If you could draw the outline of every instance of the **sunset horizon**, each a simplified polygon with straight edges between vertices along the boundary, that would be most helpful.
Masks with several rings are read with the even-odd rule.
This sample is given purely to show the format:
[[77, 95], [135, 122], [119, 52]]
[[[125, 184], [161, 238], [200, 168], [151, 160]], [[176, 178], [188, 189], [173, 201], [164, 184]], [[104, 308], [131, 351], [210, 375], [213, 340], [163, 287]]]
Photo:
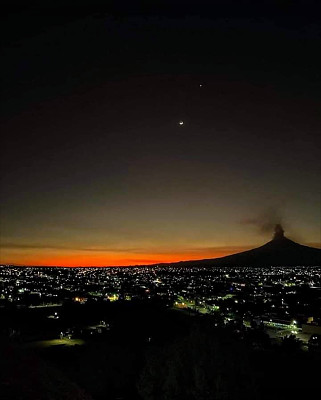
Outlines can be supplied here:
[[[85, 249], [81, 251], [85, 254], [91, 252], [97, 253], [94, 256], [85, 258], [85, 255], [80, 256], [80, 254], [64, 256], [60, 255], [63, 248], [58, 250], [59, 255], [53, 256], [35, 257], [32, 255], [24, 258], [20, 258], [16, 261], [12, 261], [4, 259], [0, 260], [0, 265], [26, 266], [53, 267], [121, 267], [144, 266], [160, 264], [172, 264], [187, 261], [194, 261], [206, 259], [215, 259], [239, 253], [256, 248], [264, 244], [264, 242], [258, 244], [239, 246], [226, 246], [206, 248], [204, 249], [199, 248], [178, 253], [172, 252], [150, 253], [145, 253], [133, 252], [131, 258], [127, 258], [119, 256], [111, 258], [104, 254], [106, 250], [90, 249]], [[300, 243], [306, 246], [316, 248], [321, 248], [321, 243]], [[33, 246], [33, 251], [38, 246]], [[107, 261], [111, 259], [116, 261]], [[45, 245], [42, 250], [46, 248]]]

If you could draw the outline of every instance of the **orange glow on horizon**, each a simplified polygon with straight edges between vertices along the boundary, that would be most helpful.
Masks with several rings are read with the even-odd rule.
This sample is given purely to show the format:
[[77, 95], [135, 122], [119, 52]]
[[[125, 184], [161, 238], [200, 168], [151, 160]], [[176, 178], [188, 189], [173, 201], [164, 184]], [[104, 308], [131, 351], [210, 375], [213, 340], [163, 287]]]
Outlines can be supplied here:
[[251, 247], [234, 246], [236, 247], [224, 247], [201, 251], [201, 250], [176, 253], [159, 253], [153, 254], [149, 253], [139, 254], [117, 254], [109, 255], [96, 253], [96, 254], [88, 256], [88, 254], [81, 255], [79, 254], [46, 254], [38, 255], [32, 254], [26, 255], [16, 254], [15, 256], [5, 257], [8, 259], [0, 262], [3, 264], [10, 264], [28, 266], [52, 266], [75, 267], [86, 267], [95, 266], [99, 267], [108, 266], [129, 266], [168, 263], [173, 263], [181, 261], [197, 260], [211, 258], [217, 258], [247, 250]]

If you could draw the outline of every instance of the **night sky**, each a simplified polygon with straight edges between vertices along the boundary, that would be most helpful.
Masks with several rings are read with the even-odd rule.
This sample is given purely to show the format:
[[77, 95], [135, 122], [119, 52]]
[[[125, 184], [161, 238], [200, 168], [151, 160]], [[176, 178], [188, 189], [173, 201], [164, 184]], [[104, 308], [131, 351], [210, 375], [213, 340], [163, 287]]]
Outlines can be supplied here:
[[1, 187], [1, 262], [25, 265], [131, 265], [216, 257], [241, 251], [259, 245], [272, 238], [274, 223], [282, 223], [287, 236], [304, 244], [321, 247], [320, 210], [320, 37], [315, 2], [281, 2], [261, 9], [252, 7], [251, 2], [236, 8], [231, 0], [211, 8], [206, 1], [164, 1], [147, 7], [148, 2], [125, 8], [125, 2], [107, 2], [104, 8], [90, 9], [84, 5], [76, 8], [51, 5], [9, 10], [2, 18], [2, 24]]

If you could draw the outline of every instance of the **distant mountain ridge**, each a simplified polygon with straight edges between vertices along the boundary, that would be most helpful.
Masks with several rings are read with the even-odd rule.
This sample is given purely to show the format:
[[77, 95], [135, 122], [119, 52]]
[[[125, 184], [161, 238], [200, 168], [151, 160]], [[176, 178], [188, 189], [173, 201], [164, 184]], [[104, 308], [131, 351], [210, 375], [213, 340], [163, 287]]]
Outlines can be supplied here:
[[190, 261], [184, 261], [175, 264], [185, 266], [191, 265], [218, 266], [249, 266], [253, 267], [268, 266], [321, 266], [321, 249], [311, 247], [299, 244], [285, 237], [281, 225], [276, 225], [273, 239], [262, 246], [243, 252], [213, 259], [209, 259]]

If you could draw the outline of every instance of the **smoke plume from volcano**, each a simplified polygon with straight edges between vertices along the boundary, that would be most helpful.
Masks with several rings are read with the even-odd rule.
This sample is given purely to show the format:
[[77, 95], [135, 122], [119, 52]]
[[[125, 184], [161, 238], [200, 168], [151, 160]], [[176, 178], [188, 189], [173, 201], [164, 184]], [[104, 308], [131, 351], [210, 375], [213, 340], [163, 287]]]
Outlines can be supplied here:
[[271, 234], [274, 230], [275, 232], [274, 238], [280, 237], [282, 231], [282, 238], [284, 231], [282, 227], [283, 219], [278, 208], [272, 207], [264, 211], [256, 217], [250, 218], [245, 219], [240, 222], [243, 224], [250, 225], [254, 227], [259, 233], [264, 234]]
[[275, 227], [274, 233], [273, 240], [276, 240], [284, 238], [284, 231], [281, 225], [279, 224], [278, 223]]

